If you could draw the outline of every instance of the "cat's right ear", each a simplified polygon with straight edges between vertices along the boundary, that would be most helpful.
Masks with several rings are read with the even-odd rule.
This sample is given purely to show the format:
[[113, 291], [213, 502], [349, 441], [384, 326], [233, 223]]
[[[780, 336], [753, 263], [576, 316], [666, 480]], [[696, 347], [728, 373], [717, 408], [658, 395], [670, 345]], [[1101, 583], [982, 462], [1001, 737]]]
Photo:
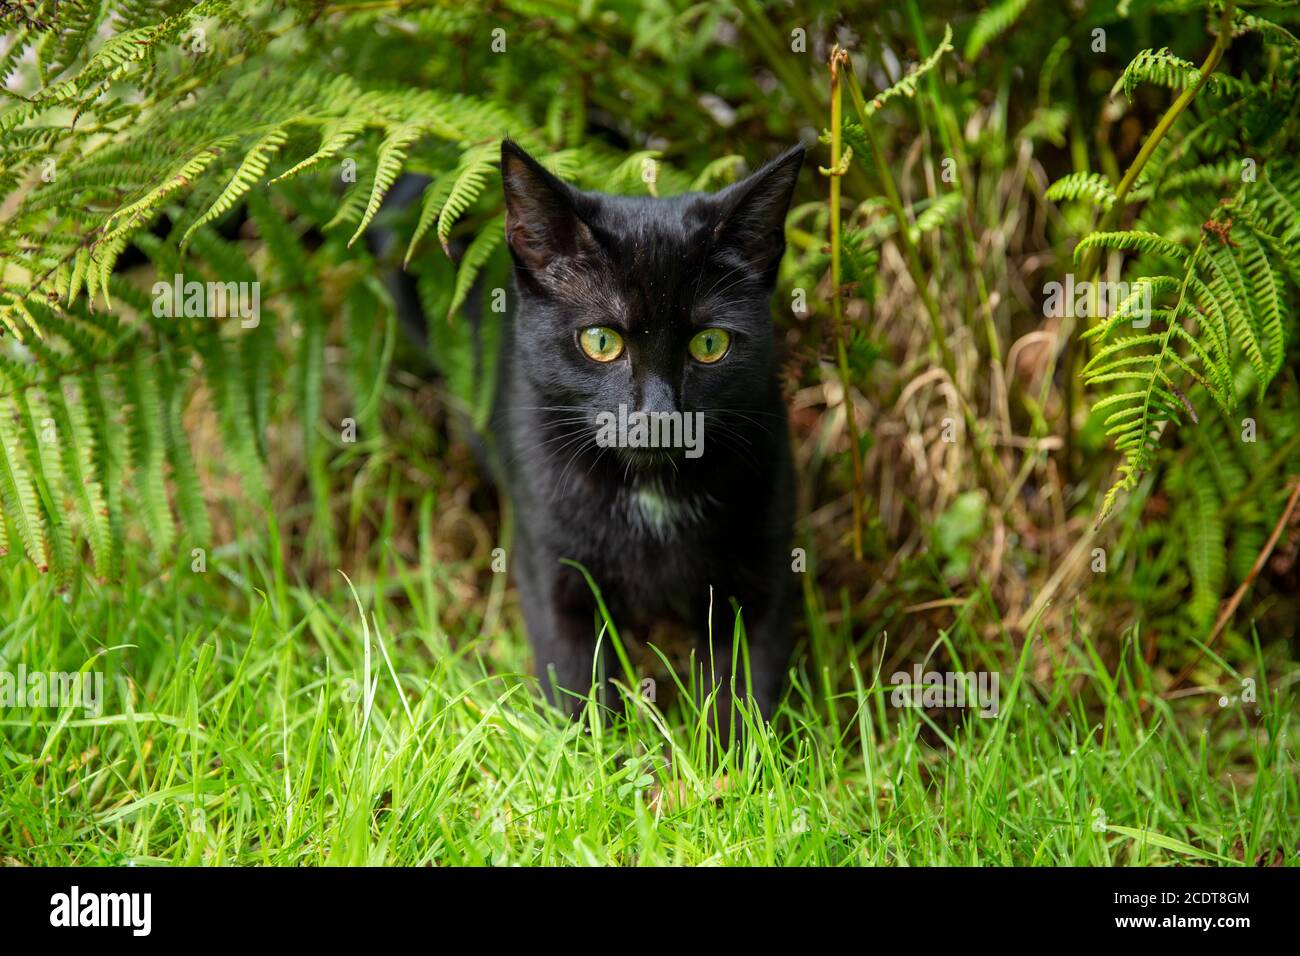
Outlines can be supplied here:
[[573, 191], [511, 140], [504, 138], [501, 149], [501, 169], [506, 211], [505, 228], [507, 242], [518, 263], [537, 274], [559, 257], [573, 257], [595, 244], [591, 232], [574, 208]]

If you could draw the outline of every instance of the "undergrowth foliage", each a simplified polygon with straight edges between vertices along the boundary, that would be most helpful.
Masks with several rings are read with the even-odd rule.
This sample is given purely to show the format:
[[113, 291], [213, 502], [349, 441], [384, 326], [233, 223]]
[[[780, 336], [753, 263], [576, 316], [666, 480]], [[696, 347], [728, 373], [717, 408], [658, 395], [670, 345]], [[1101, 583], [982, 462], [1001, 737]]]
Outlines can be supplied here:
[[[1295, 295], [1300, 285], [1300, 170], [1292, 157], [1299, 101], [1300, 47], [1288, 32], [1254, 16], [1238, 14], [1233, 31], [1263, 33], [1264, 51], [1258, 76], [1241, 78], [1207, 74], [1166, 50], [1144, 50], [1133, 59], [1112, 92], [1131, 98], [1140, 83], [1196, 94], [1191, 120], [1155, 142], [1149, 159], [1127, 193], [1129, 201], [1143, 204], [1130, 229], [1092, 231], [1075, 246], [1076, 265], [1098, 251], [1129, 254], [1114, 272], [1126, 276], [1132, 293], [1082, 334], [1095, 348], [1081, 372], [1086, 383], [1104, 394], [1092, 404], [1123, 457], [1119, 479], [1104, 498], [1102, 518], [1112, 510], [1121, 491], [1131, 490], [1151, 467], [1165, 427], [1198, 420], [1197, 408], [1208, 398], [1230, 415], [1249, 394], [1258, 401], [1282, 368], [1293, 335]], [[1089, 202], [1108, 215], [1117, 207], [1117, 190], [1103, 174], [1078, 171], [1059, 180], [1046, 192], [1050, 199]], [[1144, 300], [1153, 307], [1139, 315]]]
[[[725, 186], [761, 156], [739, 153], [756, 132], [787, 143], [810, 130], [825, 130], [825, 52], [791, 57], [802, 28], [781, 8], [748, 0], [734, 10], [682, 3], [578, 5], [512, 0], [486, 8], [438, 3], [46, 2], [6, 16], [0, 59], [0, 223], [0, 550], [21, 553], [69, 589], [83, 567], [105, 580], [119, 577], [129, 535], [143, 536], [165, 565], [218, 545], [195, 429], [211, 425], [246, 499], [272, 506], [268, 466], [277, 454], [301, 456], [310, 496], [312, 545], [334, 560], [331, 489], [353, 428], [369, 451], [382, 434], [381, 396], [400, 337], [383, 273], [406, 265], [430, 320], [428, 345], [455, 400], [481, 426], [492, 394], [491, 372], [466, 335], [467, 305], [483, 319], [482, 348], [490, 354], [495, 311], [486, 294], [508, 285], [496, 156], [507, 134], [579, 187], [658, 195]], [[1039, 443], [1055, 428], [1088, 454], [1108, 441], [1119, 457], [1119, 476], [1085, 475], [1108, 490], [1090, 518], [1103, 518], [1128, 499], [1175, 516], [1165, 528], [1130, 532], [1118, 558], [1161, 570], [1131, 593], [1160, 594], [1203, 635], [1226, 588], [1244, 580], [1280, 509], [1281, 478], [1299, 467], [1293, 373], [1300, 169], [1294, 158], [1299, 48], [1288, 11], [1181, 0], [1167, 6], [1188, 29], [1151, 39], [1105, 74], [1109, 112], [1132, 113], [1143, 149], [1128, 170], [1072, 152], [1069, 172], [1032, 199], [1054, 201], [1071, 229], [1078, 275], [1129, 283], [1129, 298], [1062, 337], [1083, 354], [1062, 367], [1082, 385], [1094, 412], [1085, 425], [1030, 395], [1011, 424]], [[787, 325], [809, 342], [809, 367], [847, 403], [854, 391], [884, 403], [901, 396], [869, 393], [890, 351], [872, 322], [882, 272], [909, 272], [964, 442], [958, 460], [1010, 513], [1039, 452], [1013, 460], [974, 409], [994, 405], [993, 386], [962, 381], [1002, 362], [1021, 328], [996, 217], [1008, 211], [999, 192], [1017, 157], [1083, 141], [1064, 95], [1099, 67], [1088, 47], [1098, 27], [1118, 32], [1156, 5], [1090, 5], [1082, 21], [1033, 0], [1007, 0], [926, 36], [915, 4], [889, 26], [916, 44], [908, 63], [877, 71], [872, 39], [845, 59], [838, 154], [811, 179], [844, 185], [844, 216], [834, 217], [823, 193], [792, 208], [781, 286], [811, 300]], [[1041, 68], [1022, 127], [962, 127], [1000, 43]], [[913, 123], [941, 175], [917, 192], [886, 134]], [[215, 292], [257, 286], [261, 309], [254, 318], [211, 314]], [[201, 283], [198, 306], [159, 310], [154, 283]], [[854, 548], [885, 561], [881, 530], [858, 501]], [[830, 38], [857, 13], [814, 1], [806, 14]], [[1254, 44], [1242, 67], [1196, 60], [1209, 45]], [[404, 214], [383, 204], [405, 173], [419, 177], [417, 199]], [[345, 378], [350, 425], [329, 417], [331, 365]], [[298, 435], [268, 434], [281, 391], [295, 404]], [[875, 436], [856, 433], [847, 417], [856, 492]], [[395, 222], [395, 248], [379, 254], [366, 241], [383, 221]], [[954, 316], [944, 286], [961, 285], [970, 308]], [[1258, 423], [1251, 442], [1239, 440], [1245, 418]], [[1133, 324], [1149, 292], [1150, 324]], [[701, 130], [726, 131], [721, 150]], [[1017, 202], [1038, 188], [1024, 177]]]
[[[1217, 0], [995, 0], [975, 12], [963, 1], [695, 0], [41, 0], [0, 6], [0, 551], [0, 663], [34, 670], [105, 668], [113, 714], [23, 713], [0, 719], [0, 842], [17, 862], [381, 862], [1266, 863], [1296, 847], [1292, 672], [1300, 551], [1300, 398], [1294, 313], [1300, 294], [1300, 164], [1296, 159], [1300, 6]], [[801, 138], [812, 151], [792, 204], [773, 309], [799, 484], [792, 569], [800, 594], [799, 646], [778, 718], [724, 754], [692, 692], [665, 708], [628, 686], [626, 719], [607, 720], [595, 696], [575, 723], [541, 702], [508, 588], [510, 530], [461, 428], [488, 422], [500, 300], [510, 293], [497, 156], [507, 134], [577, 186], [642, 196], [721, 188]], [[891, 679], [931, 666], [1005, 677], [999, 717], [894, 702]], [[1075, 316], [1048, 312], [1044, 284], [1067, 275], [1128, 290]], [[399, 327], [399, 296], [415, 295], [428, 319], [424, 352]]]
[[[18, 23], [0, 64], [8, 88], [0, 118], [0, 180], [6, 193], [27, 187], [5, 222], [0, 327], [19, 343], [0, 354], [2, 432], [0, 551], [19, 546], [35, 564], [71, 581], [81, 539], [88, 541], [96, 575], [114, 577], [124, 540], [126, 496], [157, 552], [166, 556], [183, 543], [207, 547], [209, 525], [182, 419], [187, 395], [200, 384], [215, 400], [226, 448], [253, 499], [264, 501], [265, 420], [276, 322], [290, 322], [301, 344], [287, 372], [298, 382], [307, 454], [317, 446], [327, 319], [320, 273], [327, 258], [308, 254], [322, 234], [340, 262], [371, 225], [389, 189], [405, 169], [430, 178], [403, 258], [426, 257], [433, 240], [450, 256], [453, 237], [463, 223], [474, 237], [460, 253], [450, 283], [440, 263], [421, 273], [434, 314], [451, 321], [484, 268], [503, 262], [497, 162], [500, 139], [508, 133], [568, 180], [610, 192], [716, 186], [733, 178], [737, 157], [723, 157], [694, 183], [646, 149], [627, 155], [582, 138], [588, 101], [584, 89], [539, 90], [534, 100], [550, 101], [543, 116], [524, 101], [463, 95], [458, 71], [432, 90], [383, 86], [383, 63], [404, 40], [376, 28], [376, 13], [360, 7], [318, 25], [316, 4], [255, 4], [218, 0], [123, 4], [50, 1]], [[191, 315], [156, 315], [144, 285], [125, 276], [124, 257], [145, 257], [160, 280], [259, 284], [265, 308], [253, 329]], [[516, 32], [481, 50], [476, 68], [506, 90], [553, 54], [563, 37]], [[402, 28], [420, 32], [449, 63], [481, 23], [466, 11], [438, 8], [411, 12]], [[256, 269], [242, 247], [214, 227], [245, 209], [266, 251]], [[380, 312], [379, 293], [364, 282], [348, 295], [353, 312]], [[359, 321], [348, 324], [351, 335], [368, 337], [375, 331]], [[468, 399], [481, 409], [489, 393], [482, 386]], [[193, 312], [207, 316], [210, 293]], [[333, 59], [320, 51], [338, 41]], [[508, 42], [522, 47], [502, 57]]]

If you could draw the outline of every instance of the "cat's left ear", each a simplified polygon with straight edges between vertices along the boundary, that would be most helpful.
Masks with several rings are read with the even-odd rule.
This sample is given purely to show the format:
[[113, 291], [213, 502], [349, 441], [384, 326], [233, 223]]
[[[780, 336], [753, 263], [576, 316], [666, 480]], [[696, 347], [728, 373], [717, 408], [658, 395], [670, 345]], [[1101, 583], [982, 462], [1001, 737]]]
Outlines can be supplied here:
[[805, 151], [803, 144], [798, 144], [770, 162], [745, 179], [726, 188], [712, 197], [720, 213], [714, 232], [715, 248], [723, 248], [736, 253], [754, 269], [773, 276], [785, 248], [784, 223]]

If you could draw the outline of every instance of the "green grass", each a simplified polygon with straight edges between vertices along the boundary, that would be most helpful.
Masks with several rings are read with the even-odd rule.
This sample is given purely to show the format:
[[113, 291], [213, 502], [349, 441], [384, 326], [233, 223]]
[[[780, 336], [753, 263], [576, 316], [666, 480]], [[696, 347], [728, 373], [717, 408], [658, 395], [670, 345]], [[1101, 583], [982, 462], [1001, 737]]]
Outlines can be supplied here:
[[[1275, 693], [1260, 679], [1258, 705], [1217, 706], [1218, 692], [1140, 707], [1154, 679], [1126, 641], [1122, 664], [1107, 667], [1082, 633], [1053, 653], [1037, 637], [1019, 653], [1007, 641], [982, 644], [961, 624], [944, 643], [972, 670], [1001, 655], [1001, 712], [997, 720], [891, 706], [889, 679], [846, 666], [800, 670], [775, 727], [718, 758], [698, 717], [672, 709], [666, 719], [642, 706], [627, 720], [601, 718], [594, 707], [573, 722], [542, 705], [521, 635], [506, 632], [448, 639], [438, 632], [442, 569], [427, 561], [353, 597], [344, 581], [327, 595], [292, 588], [284, 568], [213, 560], [206, 574], [156, 575], [135, 564], [121, 587], [85, 584], [65, 602], [31, 566], [10, 557], [2, 568], [11, 585], [0, 607], [0, 658], [5, 669], [77, 670], [90, 660], [107, 674], [106, 707], [97, 719], [71, 708], [0, 711], [0, 859], [17, 864], [722, 864], [909, 865], [1234, 863], [1293, 856], [1300, 836], [1292, 692]], [[808, 661], [845, 660], [847, 622], [833, 632], [813, 613]]]

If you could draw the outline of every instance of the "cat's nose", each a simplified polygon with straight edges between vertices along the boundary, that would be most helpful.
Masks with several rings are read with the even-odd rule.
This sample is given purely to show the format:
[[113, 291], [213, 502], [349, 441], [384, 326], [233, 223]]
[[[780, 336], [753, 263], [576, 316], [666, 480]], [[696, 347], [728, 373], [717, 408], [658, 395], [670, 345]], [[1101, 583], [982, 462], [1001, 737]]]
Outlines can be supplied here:
[[659, 376], [648, 376], [640, 382], [638, 410], [645, 413], [654, 413], [675, 412], [678, 408], [674, 389], [671, 383]]

